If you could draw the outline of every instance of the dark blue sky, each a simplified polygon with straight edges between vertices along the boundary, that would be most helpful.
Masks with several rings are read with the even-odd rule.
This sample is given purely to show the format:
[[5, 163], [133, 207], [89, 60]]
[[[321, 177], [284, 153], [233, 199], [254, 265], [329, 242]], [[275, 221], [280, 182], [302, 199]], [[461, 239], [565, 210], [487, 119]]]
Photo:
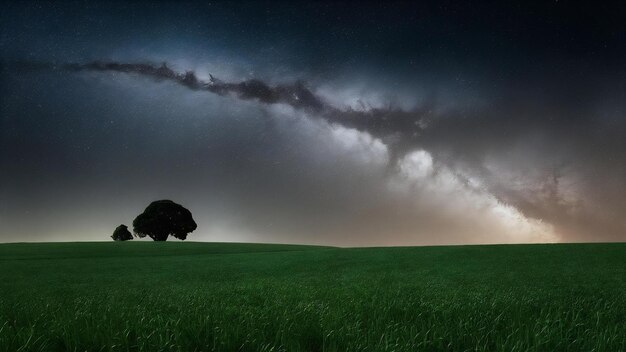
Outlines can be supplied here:
[[[117, 225], [130, 222], [150, 201], [168, 197], [190, 208], [200, 227], [188, 239], [364, 245], [570, 241], [612, 241], [625, 239], [626, 183], [626, 9], [620, 2], [584, 3], [557, 1], [543, 4], [433, 1], [419, 4], [393, 3], [174, 2], [10, 2], [0, 14], [1, 103], [0, 132], [0, 241], [105, 240]], [[57, 69], [65, 64], [88, 64], [95, 61], [107, 63], [166, 65], [179, 74], [189, 70], [202, 82], [210, 82], [210, 74], [229, 85], [255, 81], [286, 96], [270, 104], [256, 95], [245, 97], [239, 89], [218, 95], [136, 72]], [[324, 108], [289, 102], [300, 94], [294, 87], [305, 88]], [[56, 65], [56, 69], [32, 69], [34, 64]]]

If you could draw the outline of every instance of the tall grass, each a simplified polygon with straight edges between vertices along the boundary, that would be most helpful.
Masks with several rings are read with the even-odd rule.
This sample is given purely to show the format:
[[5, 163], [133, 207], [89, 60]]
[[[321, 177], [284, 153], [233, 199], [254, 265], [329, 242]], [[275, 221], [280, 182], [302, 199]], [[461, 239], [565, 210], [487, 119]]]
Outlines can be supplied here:
[[288, 246], [145, 242], [123, 243], [0, 245], [0, 351], [317, 351], [552, 351], [557, 350], [626, 351], [626, 244], [542, 245], [349, 249]]

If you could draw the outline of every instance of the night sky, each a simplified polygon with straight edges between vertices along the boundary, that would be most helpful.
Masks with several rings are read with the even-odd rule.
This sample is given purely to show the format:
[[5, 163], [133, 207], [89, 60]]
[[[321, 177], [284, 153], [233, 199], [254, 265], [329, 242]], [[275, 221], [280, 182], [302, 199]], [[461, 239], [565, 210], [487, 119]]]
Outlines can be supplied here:
[[153, 200], [170, 199], [190, 209], [199, 227], [187, 240], [322, 244], [348, 246], [546, 242], [626, 241], [626, 7], [618, 2], [546, 1], [542, 4], [430, 1], [419, 4], [315, 3], [266, 2], [242, 3], [182, 3], [14, 2], [2, 6], [0, 20], [0, 242], [31, 241], [106, 241], [118, 224], [129, 224]]

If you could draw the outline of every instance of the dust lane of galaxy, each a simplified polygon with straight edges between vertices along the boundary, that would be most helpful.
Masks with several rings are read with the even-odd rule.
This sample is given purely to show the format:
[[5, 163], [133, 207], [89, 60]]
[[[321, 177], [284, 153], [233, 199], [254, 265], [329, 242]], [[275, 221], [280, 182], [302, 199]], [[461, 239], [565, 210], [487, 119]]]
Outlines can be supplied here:
[[1, 15], [0, 120], [0, 241], [45, 241], [106, 240], [117, 224], [130, 222], [152, 200], [170, 198], [190, 208], [199, 225], [190, 240], [304, 243], [349, 246], [490, 243], [618, 241], [626, 240], [626, 61], [624, 12], [620, 3], [593, 7], [554, 3], [513, 9], [506, 5], [420, 4], [397, 3], [390, 5], [251, 3], [229, 4], [111, 4], [97, 3], [10, 3]]

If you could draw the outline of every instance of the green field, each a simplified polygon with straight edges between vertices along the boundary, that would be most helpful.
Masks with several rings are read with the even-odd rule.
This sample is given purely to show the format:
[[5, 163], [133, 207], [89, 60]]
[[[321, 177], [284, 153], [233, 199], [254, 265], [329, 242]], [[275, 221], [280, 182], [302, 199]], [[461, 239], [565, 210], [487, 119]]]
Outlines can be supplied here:
[[126, 242], [126, 243], [0, 244], [0, 351], [94, 351], [98, 350], [141, 351], [417, 351], [552, 351], [557, 350], [626, 351], [626, 244], [516, 245], [346, 249], [323, 247], [247, 244]]

